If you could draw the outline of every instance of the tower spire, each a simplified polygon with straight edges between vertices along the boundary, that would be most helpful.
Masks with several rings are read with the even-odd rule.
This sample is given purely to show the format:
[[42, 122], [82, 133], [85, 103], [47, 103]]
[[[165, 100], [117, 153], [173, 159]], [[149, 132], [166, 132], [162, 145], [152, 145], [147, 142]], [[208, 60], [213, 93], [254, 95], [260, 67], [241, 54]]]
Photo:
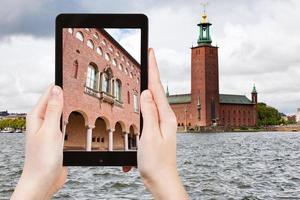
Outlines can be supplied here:
[[209, 3], [201, 3], [201, 4], [203, 7], [203, 13], [201, 17], [200, 23], [198, 24], [199, 28], [199, 35], [197, 43], [198, 43], [198, 46], [205, 45], [211, 45], [212, 42], [210, 34], [210, 30], [209, 29], [211, 25], [208, 21], [206, 12], [206, 8], [208, 4]]
[[166, 94], [167, 98], [169, 95], [168, 82], [167, 83]]

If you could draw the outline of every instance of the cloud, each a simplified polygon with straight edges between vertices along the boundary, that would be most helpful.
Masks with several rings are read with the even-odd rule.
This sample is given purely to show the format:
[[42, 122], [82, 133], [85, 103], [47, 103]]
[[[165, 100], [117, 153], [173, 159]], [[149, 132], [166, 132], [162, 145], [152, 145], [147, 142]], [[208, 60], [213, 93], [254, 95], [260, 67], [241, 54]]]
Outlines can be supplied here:
[[0, 110], [4, 110], [8, 109], [10, 111], [26, 112], [30, 110], [32, 106], [36, 103], [38, 97], [51, 82], [54, 82], [54, 40], [44, 39], [38, 39], [28, 36], [13, 36], [4, 42], [0, 43], [1, 64], [0, 73]]
[[[150, 46], [155, 48], [163, 84], [169, 84], [170, 93], [190, 93], [190, 68], [191, 58], [190, 54], [192, 45], [196, 45], [198, 34], [197, 24], [200, 20], [202, 9], [199, 1], [169, 0], [163, 1], [147, 0], [143, 1], [135, 0], [106, 1], [64, 0], [60, 1], [46, 0], [42, 1], [34, 0], [25, 1], [5, 0], [0, 9], [0, 23], [1, 27], [0, 34], [0, 52], [4, 59], [1, 65], [0, 71], [5, 73], [0, 75], [0, 105], [14, 110], [29, 108], [46, 85], [51, 82], [54, 71], [53, 57], [54, 49], [53, 33], [55, 16], [61, 12], [127, 12], [144, 13], [149, 17], [150, 29], [149, 38]], [[300, 107], [299, 81], [300, 69], [300, 57], [298, 56], [300, 48], [300, 27], [296, 25], [300, 24], [300, 2], [296, 0], [264, 0], [258, 1], [236, 0], [229, 1], [211, 0], [207, 9], [209, 20], [212, 24], [211, 28], [213, 43], [219, 46], [220, 93], [245, 94], [249, 96], [254, 82], [257, 87], [259, 100], [267, 103], [286, 113], [295, 113], [296, 107]], [[130, 45], [133, 38], [128, 37], [125, 41], [121, 41]], [[13, 70], [23, 70], [20, 74]], [[10, 98], [14, 93], [18, 98]], [[46, 65], [46, 69], [37, 66]]]

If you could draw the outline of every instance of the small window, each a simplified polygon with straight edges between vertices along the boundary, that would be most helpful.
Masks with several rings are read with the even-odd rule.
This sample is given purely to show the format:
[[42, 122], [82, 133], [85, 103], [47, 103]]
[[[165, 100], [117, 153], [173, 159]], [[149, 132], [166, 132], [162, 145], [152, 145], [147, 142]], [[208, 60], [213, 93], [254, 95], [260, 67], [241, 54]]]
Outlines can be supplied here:
[[94, 38], [99, 39], [99, 37], [98, 33], [95, 33], [93, 34]]
[[77, 79], [78, 73], [78, 62], [76, 59], [73, 64], [74, 70], [74, 78]]
[[86, 85], [88, 88], [95, 89], [96, 85], [96, 72], [97, 74], [95, 67], [91, 65], [88, 66], [87, 74]]
[[123, 68], [123, 65], [121, 64], [119, 64], [119, 68], [122, 72]]
[[134, 70], [134, 65], [131, 65], [131, 69]]
[[114, 50], [112, 46], [110, 46], [109, 49], [112, 53]]
[[125, 74], [128, 75], [128, 70], [129, 69], [125, 68]]
[[109, 79], [107, 74], [105, 73], [103, 73], [102, 87], [102, 91], [107, 92], [105, 93], [109, 93]]
[[68, 140], [68, 134], [65, 134], [64, 140], [66, 140], [64, 141]]
[[92, 49], [94, 49], [94, 45], [92, 41], [93, 40], [88, 40], [87, 42], [87, 46]]
[[117, 66], [117, 62], [115, 58], [114, 60], [113, 58], [112, 63], [114, 66]]
[[83, 35], [80, 31], [76, 33], [76, 38], [81, 41], [85, 40], [84, 39], [84, 36]]
[[97, 142], [100, 142], [100, 137], [97, 137]]
[[107, 52], [105, 55], [105, 59], [108, 61], [112, 60], [111, 59], [109, 54]]
[[68, 28], [68, 31], [71, 35], [73, 33], [73, 29], [72, 28]]
[[123, 61], [125, 61], [125, 57], [123, 55], [121, 59]]
[[130, 65], [128, 60], [126, 63], [128, 66]]
[[89, 28], [85, 28], [86, 31], [89, 32], [90, 32], [90, 29]]
[[120, 55], [118, 51], [116, 54], [117, 57], [120, 57]]
[[115, 83], [115, 96], [117, 100], [121, 101], [121, 81], [120, 80], [116, 80]]
[[97, 47], [96, 50], [97, 54], [101, 55], [102, 57], [103, 53], [103, 52], [101, 48], [99, 47]]
[[92, 139], [92, 142], [96, 142], [96, 138], [94, 136]]
[[106, 41], [104, 40], [103, 39], [101, 43], [105, 46], [106, 46]]
[[128, 104], [130, 104], [130, 92], [128, 90], [127, 95]]
[[138, 98], [137, 94], [134, 94], [133, 97], [134, 102], [133, 103], [134, 108], [134, 112], [138, 112]]
[[133, 74], [134, 73], [130, 72], [130, 78], [133, 78]]

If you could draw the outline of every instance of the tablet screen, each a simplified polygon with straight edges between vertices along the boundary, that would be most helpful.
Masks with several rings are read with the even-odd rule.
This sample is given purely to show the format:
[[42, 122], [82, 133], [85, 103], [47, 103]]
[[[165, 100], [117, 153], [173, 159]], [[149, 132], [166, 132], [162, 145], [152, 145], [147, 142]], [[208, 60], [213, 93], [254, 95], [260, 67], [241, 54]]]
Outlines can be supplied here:
[[136, 151], [137, 147], [137, 142], [140, 131], [140, 110], [139, 106], [141, 70], [140, 66], [141, 60], [141, 29], [113, 28], [63, 28], [62, 34], [62, 48], [64, 104], [63, 115], [64, 151]]

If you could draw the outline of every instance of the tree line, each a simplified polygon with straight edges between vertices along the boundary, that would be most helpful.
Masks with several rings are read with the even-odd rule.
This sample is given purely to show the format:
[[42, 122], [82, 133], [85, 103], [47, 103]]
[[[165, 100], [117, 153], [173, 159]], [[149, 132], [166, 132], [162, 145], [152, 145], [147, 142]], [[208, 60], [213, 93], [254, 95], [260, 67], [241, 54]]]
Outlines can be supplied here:
[[281, 125], [285, 125], [293, 123], [292, 121], [286, 121], [282, 118], [282, 114], [275, 108], [267, 105], [268, 104], [262, 103], [258, 103], [257, 106], [257, 114], [258, 120], [257, 125], [260, 127], [266, 126]]
[[8, 128], [19, 129], [23, 129], [23, 131], [26, 127], [26, 120], [23, 118], [16, 118], [14, 119], [1, 119], [0, 122], [0, 130], [5, 129], [3, 128], [7, 128], [10, 127]]

